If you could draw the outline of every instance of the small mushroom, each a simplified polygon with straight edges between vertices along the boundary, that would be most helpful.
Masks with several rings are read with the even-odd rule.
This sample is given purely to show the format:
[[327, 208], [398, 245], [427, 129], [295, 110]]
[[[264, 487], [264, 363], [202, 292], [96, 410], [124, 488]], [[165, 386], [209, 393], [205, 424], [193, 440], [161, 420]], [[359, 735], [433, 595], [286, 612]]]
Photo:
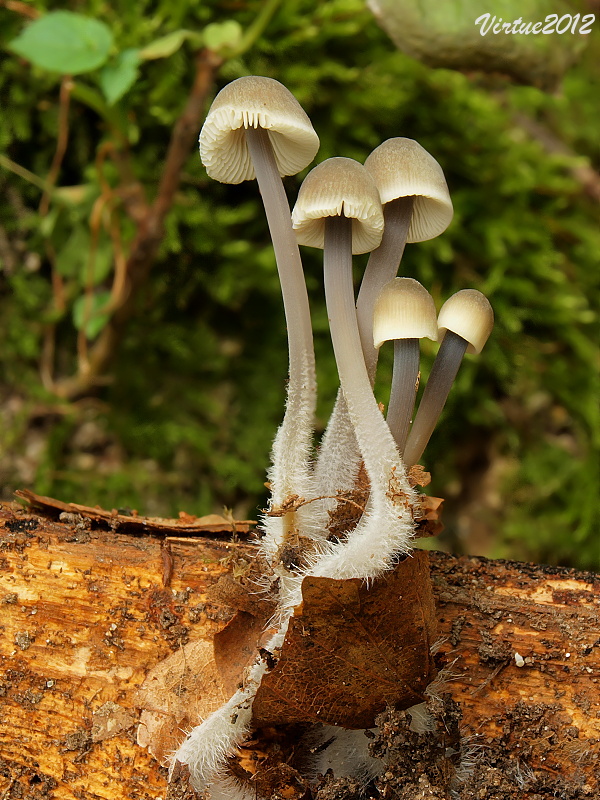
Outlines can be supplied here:
[[281, 176], [295, 174], [307, 166], [313, 159], [319, 147], [319, 140], [307, 115], [287, 88], [274, 79], [258, 76], [238, 78], [223, 88], [214, 99], [200, 134], [200, 155], [209, 176], [224, 183], [238, 183], [256, 177], [264, 204], [280, 277], [290, 348], [290, 383], [305, 382], [314, 363], [312, 332], [308, 299], [297, 241], [291, 226], [289, 206]]
[[417, 463], [427, 445], [441, 413], [465, 352], [479, 354], [493, 329], [494, 317], [492, 308], [486, 297], [478, 290], [466, 289], [453, 294], [443, 305], [438, 316], [438, 338], [441, 344], [435, 360], [405, 447], [404, 458], [407, 467]]
[[366, 252], [379, 244], [382, 235], [383, 217], [377, 188], [363, 165], [348, 158], [331, 158], [316, 167], [304, 179], [291, 217], [300, 243], [323, 248], [325, 293], [332, 341], [344, 398], [370, 483], [370, 496], [368, 510], [345, 542], [321, 558], [311, 574], [335, 577], [371, 577], [390, 567], [398, 552], [407, 552], [412, 531], [412, 521], [407, 510], [412, 498], [396, 445], [376, 402], [363, 358], [357, 320], [352, 274], [352, 253]]
[[374, 183], [364, 166], [349, 158], [335, 157], [322, 162], [309, 173], [302, 184], [292, 214], [293, 225], [300, 244], [323, 248], [325, 294], [333, 346], [342, 389], [367, 471], [377, 457], [377, 453], [370, 454], [374, 430], [385, 424], [374, 397], [365, 368], [357, 325], [352, 270], [352, 254], [365, 252], [378, 246], [383, 232], [383, 217], [378, 193]]
[[[289, 376], [285, 417], [273, 443], [272, 466], [269, 476], [272, 503], [280, 507], [292, 494], [305, 495], [309, 490], [308, 455], [311, 449], [316, 392], [314, 353], [309, 303], [298, 245], [291, 224], [289, 205], [281, 177], [299, 172], [312, 161], [318, 149], [319, 140], [307, 115], [289, 90], [276, 80], [259, 76], [247, 76], [233, 81], [218, 93], [209, 111], [200, 135], [200, 154], [209, 176], [224, 183], [238, 183], [256, 177], [262, 197], [273, 244], [281, 285], [289, 344]], [[294, 514], [290, 513], [280, 523], [272, 522], [271, 527], [289, 527]], [[281, 543], [269, 536], [264, 541], [274, 552]], [[286, 535], [280, 531], [274, 538]]]
[[385, 222], [384, 233], [380, 246], [371, 253], [363, 278], [357, 300], [357, 312], [362, 345], [369, 375], [372, 383], [375, 375], [378, 351], [373, 345], [372, 337], [374, 304], [383, 286], [396, 276], [406, 243], [420, 242], [434, 238], [446, 230], [453, 217], [453, 208], [442, 169], [436, 160], [420, 145], [412, 139], [397, 137], [385, 141], [374, 150], [365, 161], [365, 166], [375, 180], [382, 202]]
[[398, 277], [385, 284], [379, 295], [375, 304], [373, 320], [373, 345], [378, 350], [385, 341], [394, 340], [394, 360], [391, 390], [387, 416], [387, 422], [401, 454], [403, 452], [410, 424], [418, 384], [419, 368], [419, 339], [425, 337], [436, 341], [438, 335], [436, 310], [433, 299], [427, 290], [417, 281], [411, 278]]
[[[383, 286], [396, 276], [406, 242], [416, 242], [435, 237], [446, 229], [452, 219], [453, 209], [442, 170], [436, 160], [414, 140], [403, 138], [393, 138], [384, 142], [371, 153], [364, 165], [374, 178], [383, 205], [384, 233], [379, 247], [372, 251], [361, 283], [357, 301], [357, 316], [363, 354], [371, 386], [375, 379], [378, 351], [373, 345], [373, 310], [376, 299]], [[328, 476], [337, 476], [338, 491], [349, 490], [359, 465], [360, 458], [348, 419], [343, 396], [339, 393], [322, 441], [315, 468], [316, 483], [329, 485]]]
[[246, 76], [233, 81], [225, 86], [216, 96], [207, 115], [199, 140], [202, 161], [210, 177], [223, 183], [236, 184], [256, 178], [261, 170], [260, 157], [258, 163], [250, 149], [248, 131], [265, 131], [272, 149], [278, 176], [294, 175], [301, 171], [315, 158], [319, 145], [319, 140], [310, 120], [296, 99], [287, 88], [274, 79], [260, 76]]

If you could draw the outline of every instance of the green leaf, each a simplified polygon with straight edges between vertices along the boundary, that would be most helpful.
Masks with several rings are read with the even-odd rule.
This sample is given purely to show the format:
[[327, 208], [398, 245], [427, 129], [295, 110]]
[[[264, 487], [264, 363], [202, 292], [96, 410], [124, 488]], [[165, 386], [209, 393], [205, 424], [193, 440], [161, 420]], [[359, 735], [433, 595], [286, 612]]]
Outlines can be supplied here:
[[235, 47], [241, 39], [243, 33], [242, 28], [238, 22], [233, 20], [229, 20], [221, 23], [211, 23], [206, 26], [204, 30], [204, 40], [207, 47], [216, 52]]
[[100, 74], [100, 85], [109, 105], [113, 105], [126, 94], [136, 81], [139, 73], [138, 68], [140, 61], [140, 51], [136, 49], [127, 49], [122, 52], [111, 62], [105, 65]]
[[75, 227], [65, 245], [58, 252], [56, 258], [56, 268], [58, 273], [63, 277], [68, 278], [72, 278], [76, 276], [80, 273], [82, 266], [82, 262], [86, 259], [89, 249], [89, 232], [86, 226], [79, 225]]
[[203, 40], [201, 35], [193, 31], [184, 29], [180, 29], [155, 40], [139, 51], [139, 55], [140, 59], [149, 60], [166, 58], [178, 51], [186, 40], [191, 40], [201, 44]]
[[90, 280], [96, 286], [105, 281], [112, 271], [114, 262], [114, 256], [112, 243], [106, 233], [101, 231], [93, 258], [93, 274], [89, 274], [91, 254], [86, 251], [86, 262], [83, 267], [82, 274], [82, 282], [86, 283]]
[[81, 330], [85, 327], [85, 334], [87, 338], [91, 340], [95, 339], [104, 327], [110, 318], [110, 314], [106, 313], [102, 313], [102, 309], [106, 307], [110, 300], [110, 292], [106, 291], [102, 291], [95, 294], [90, 298], [85, 295], [80, 296], [75, 302], [73, 308], [73, 321], [77, 330]]
[[[113, 251], [112, 244], [109, 238], [104, 232], [100, 232], [92, 262], [90, 229], [84, 224], [79, 224], [73, 230], [65, 244], [58, 252], [56, 258], [56, 268], [59, 274], [65, 278], [78, 280], [83, 287], [91, 281], [94, 286], [102, 283], [109, 275], [113, 267]], [[90, 266], [93, 266], [93, 274], [90, 273]]]
[[105, 63], [113, 43], [113, 37], [109, 28], [101, 21], [68, 11], [55, 11], [44, 15], [27, 26], [18, 37], [9, 44], [9, 49], [42, 69], [73, 75], [91, 71]]

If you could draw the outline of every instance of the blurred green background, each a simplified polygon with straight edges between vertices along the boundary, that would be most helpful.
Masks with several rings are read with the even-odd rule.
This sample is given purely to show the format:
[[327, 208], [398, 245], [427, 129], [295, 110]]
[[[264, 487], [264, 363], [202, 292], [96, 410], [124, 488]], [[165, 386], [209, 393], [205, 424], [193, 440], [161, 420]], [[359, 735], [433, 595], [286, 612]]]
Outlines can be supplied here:
[[[519, 52], [512, 53], [512, 70], [445, 69], [436, 58], [414, 58], [397, 49], [376, 18], [362, 0], [161, 1], [4, 2], [0, 13], [0, 500], [22, 486], [68, 501], [165, 516], [232, 509], [236, 516], [254, 518], [266, 501], [265, 478], [272, 438], [282, 417], [287, 367], [286, 337], [277, 274], [256, 185], [224, 186], [208, 180], [193, 143], [213, 96], [226, 82], [245, 74], [267, 75], [283, 82], [305, 107], [322, 141], [317, 161], [339, 154], [363, 160], [382, 140], [401, 135], [418, 140], [442, 164], [455, 206], [455, 220], [441, 238], [407, 246], [400, 273], [417, 278], [432, 292], [438, 306], [453, 292], [468, 287], [484, 291], [494, 307], [497, 325], [481, 357], [466, 357], [442, 419], [424, 456], [433, 495], [445, 497], [445, 532], [435, 545], [452, 551], [596, 568], [600, 565], [598, 522], [599, 365], [598, 360], [599, 160], [599, 18], [588, 36], [553, 34], [542, 41], [567, 50], [561, 75], [519, 74]], [[319, 431], [323, 430], [338, 387], [322, 293], [320, 252], [302, 250], [313, 313], [319, 384]], [[102, 24], [80, 29], [80, 18], [63, 48], [52, 33], [27, 39], [23, 32], [50, 12], [67, 9]], [[387, 402], [392, 347], [382, 352], [376, 388], [379, 401]], [[175, 185], [163, 184], [170, 143]], [[302, 176], [285, 180], [292, 204]], [[91, 43], [91, 52], [76, 52], [77, 35]], [[425, 377], [436, 349], [425, 347]], [[465, 3], [447, 6], [463, 17]], [[356, 259], [357, 280], [366, 261]], [[591, 11], [583, 2], [570, 13]], [[477, 43], [499, 43], [489, 34]]]

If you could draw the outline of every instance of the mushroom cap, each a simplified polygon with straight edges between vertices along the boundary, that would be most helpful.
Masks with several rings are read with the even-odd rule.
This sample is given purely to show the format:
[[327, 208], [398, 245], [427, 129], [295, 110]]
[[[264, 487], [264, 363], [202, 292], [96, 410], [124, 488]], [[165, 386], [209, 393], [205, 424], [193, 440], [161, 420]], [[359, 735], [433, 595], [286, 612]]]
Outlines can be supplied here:
[[465, 289], [459, 291], [450, 297], [441, 308], [438, 318], [438, 338], [441, 342], [446, 331], [450, 330], [468, 342], [467, 353], [480, 353], [490, 334], [494, 323], [494, 316], [492, 308], [488, 300], [481, 292], [471, 289]]
[[439, 164], [422, 146], [412, 139], [397, 137], [385, 141], [374, 150], [365, 161], [365, 166], [373, 176], [378, 188], [383, 205], [401, 197], [415, 196], [411, 221], [406, 242], [419, 242], [434, 238], [448, 228], [453, 216], [453, 208], [444, 174]]
[[374, 307], [373, 328], [373, 343], [375, 348], [379, 348], [385, 341], [393, 340], [426, 337], [436, 342], [438, 336], [437, 317], [434, 301], [429, 292], [417, 281], [411, 278], [397, 277], [386, 283], [379, 294]]
[[314, 158], [319, 147], [319, 139], [307, 115], [291, 92], [279, 82], [270, 78], [258, 76], [248, 76], [239, 78], [225, 86], [216, 96], [208, 113], [200, 134], [199, 142], [201, 159], [210, 177], [220, 182], [235, 184], [255, 178], [255, 173], [244, 135], [244, 128], [260, 127], [268, 131], [280, 176], [296, 174], [307, 166]]
[[324, 249], [325, 218], [343, 215], [352, 219], [352, 250], [354, 254], [369, 252], [379, 246], [383, 233], [384, 222], [382, 208], [377, 188], [373, 179], [362, 164], [350, 158], [335, 157], [326, 160], [311, 170], [302, 183], [292, 214], [292, 224], [300, 244]]

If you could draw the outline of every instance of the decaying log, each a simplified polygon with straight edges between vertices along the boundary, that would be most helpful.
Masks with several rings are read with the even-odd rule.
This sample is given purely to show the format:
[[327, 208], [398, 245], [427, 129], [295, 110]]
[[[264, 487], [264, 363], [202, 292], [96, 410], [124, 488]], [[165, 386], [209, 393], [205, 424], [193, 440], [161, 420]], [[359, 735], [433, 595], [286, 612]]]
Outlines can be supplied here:
[[[15, 798], [89, 798], [157, 800], [166, 796], [166, 771], [135, 741], [140, 709], [136, 707], [136, 692], [149, 670], [189, 641], [210, 638], [232, 615], [207, 602], [207, 588], [228, 570], [243, 572], [256, 547], [246, 533], [197, 533], [112, 529], [107, 522], [70, 512], [60, 521], [14, 504], [0, 505], [0, 799]], [[600, 789], [600, 576], [564, 569], [431, 553], [430, 559], [438, 617], [439, 648], [435, 661], [447, 674], [443, 689], [459, 704], [461, 735], [472, 744], [472, 759], [502, 752], [520, 767], [522, 792], [514, 798], [550, 797], [558, 786], [561, 797], [599, 797]], [[530, 771], [549, 792], [528, 793]], [[500, 793], [475, 796], [506, 797]]]

